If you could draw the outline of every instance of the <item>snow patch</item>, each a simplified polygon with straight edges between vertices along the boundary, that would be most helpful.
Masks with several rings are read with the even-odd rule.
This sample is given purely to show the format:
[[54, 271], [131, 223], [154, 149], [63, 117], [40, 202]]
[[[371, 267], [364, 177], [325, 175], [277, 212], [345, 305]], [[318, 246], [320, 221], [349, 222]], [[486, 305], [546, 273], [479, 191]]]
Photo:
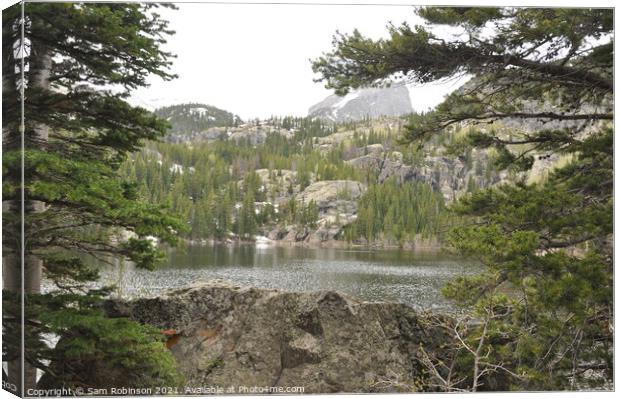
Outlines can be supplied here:
[[353, 91], [355, 92], [351, 92], [346, 95], [340, 100], [333, 105], [333, 110], [334, 114], [337, 114], [339, 110], [345, 106], [346, 104], [355, 99], [361, 94], [361, 91]]
[[[203, 116], [207, 113], [207, 109], [204, 107], [191, 107], [189, 111], [193, 113], [197, 113], [201, 116]], [[209, 119], [214, 118], [210, 116]]]

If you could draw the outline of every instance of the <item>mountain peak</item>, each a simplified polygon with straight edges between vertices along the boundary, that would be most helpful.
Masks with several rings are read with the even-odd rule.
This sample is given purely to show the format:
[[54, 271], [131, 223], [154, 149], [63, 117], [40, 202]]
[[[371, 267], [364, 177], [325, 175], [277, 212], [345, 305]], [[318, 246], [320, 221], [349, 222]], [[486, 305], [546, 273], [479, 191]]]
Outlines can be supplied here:
[[382, 116], [399, 116], [411, 113], [413, 110], [408, 89], [404, 84], [387, 88], [365, 88], [351, 92], [344, 97], [333, 94], [322, 101], [309, 108], [308, 116], [320, 118], [336, 122], [356, 121], [361, 120], [367, 117], [374, 118]]

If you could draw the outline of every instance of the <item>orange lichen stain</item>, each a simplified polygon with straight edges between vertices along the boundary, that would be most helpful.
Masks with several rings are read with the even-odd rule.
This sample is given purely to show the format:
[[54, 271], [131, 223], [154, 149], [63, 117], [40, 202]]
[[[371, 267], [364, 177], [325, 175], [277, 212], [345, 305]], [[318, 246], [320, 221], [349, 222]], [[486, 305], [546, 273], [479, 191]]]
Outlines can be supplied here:
[[177, 335], [174, 335], [166, 341], [165, 346], [169, 349], [176, 344], [177, 344], [181, 336], [180, 334], [175, 334]]
[[169, 329], [161, 331], [163, 332], [161, 333], [167, 337], [168, 337], [165, 343], [166, 347], [169, 349], [177, 343], [181, 336], [180, 332], [174, 329]]

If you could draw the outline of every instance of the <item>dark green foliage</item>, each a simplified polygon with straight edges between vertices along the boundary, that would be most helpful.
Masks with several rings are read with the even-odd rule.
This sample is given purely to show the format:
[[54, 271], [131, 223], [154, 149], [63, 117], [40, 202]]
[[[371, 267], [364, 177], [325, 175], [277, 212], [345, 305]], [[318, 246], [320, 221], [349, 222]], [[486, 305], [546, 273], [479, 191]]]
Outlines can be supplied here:
[[439, 236], [442, 224], [446, 215], [442, 194], [433, 190], [428, 184], [416, 182], [400, 183], [393, 178], [383, 183], [371, 185], [359, 202], [358, 216], [354, 224], [348, 227], [345, 235], [348, 240], [353, 240], [362, 237], [371, 242], [379, 240], [401, 244], [415, 241], [419, 238], [430, 238]]
[[[125, 318], [109, 318], [99, 306], [103, 295], [109, 295], [107, 290], [89, 290], [85, 293], [58, 291], [30, 298], [28, 308], [39, 322], [37, 330], [38, 335], [61, 337], [53, 349], [34, 340], [29, 345], [38, 345], [38, 352], [49, 361], [49, 365], [38, 364], [47, 372], [39, 383], [41, 388], [115, 387], [152, 388], [163, 383], [178, 386], [182, 384], [183, 380], [163, 341], [164, 337], [158, 329], [136, 323]], [[31, 362], [39, 362], [41, 359], [32, 358]]]
[[[329, 88], [334, 88], [340, 94], [345, 94], [349, 89], [383, 82], [395, 74], [424, 82], [447, 78], [463, 72], [479, 75], [494, 71], [494, 81], [509, 77], [541, 84], [540, 90], [529, 94], [549, 92], [550, 87], [578, 89], [585, 95], [590, 85], [608, 92], [612, 87], [610, 68], [612, 64], [612, 48], [608, 41], [595, 45], [585, 53], [578, 51], [590, 47], [589, 39], [608, 38], [613, 29], [613, 14], [607, 9], [583, 10], [577, 9], [475, 8], [448, 8], [427, 7], [418, 9], [418, 14], [432, 24], [457, 26], [465, 32], [464, 37], [448, 41], [440, 39], [428, 28], [421, 26], [388, 26], [390, 38], [373, 41], [355, 30], [351, 35], [339, 34], [334, 37], [333, 50], [313, 62], [313, 69], [322, 75]], [[492, 28], [495, 32], [489, 39], [483, 38], [482, 27]], [[529, 88], [513, 84], [513, 89], [526, 92]], [[544, 43], [545, 51], [536, 52]], [[525, 59], [532, 54], [537, 59]]]
[[[57, 289], [43, 294], [32, 293], [26, 297], [26, 362], [44, 371], [50, 385], [90, 386], [91, 381], [78, 381], [73, 373], [83, 372], [79, 362], [117, 369], [117, 376], [136, 377], [132, 383], [139, 386], [178, 382], [173, 358], [161, 342], [161, 334], [128, 320], [109, 320], [95, 305], [107, 292], [87, 290], [88, 283], [96, 280], [98, 274], [83, 263], [85, 255], [107, 260], [116, 257], [128, 258], [139, 267], [152, 269], [162, 254], [149, 235], [172, 245], [183, 226], [161, 206], [144, 202], [134, 186], [119, 177], [118, 168], [130, 153], [140, 148], [146, 140], [155, 140], [165, 135], [168, 124], [145, 109], [130, 106], [125, 99], [133, 89], [144, 86], [148, 75], [153, 74], [169, 80], [175, 76], [168, 71], [171, 55], [160, 49], [170, 31], [155, 10], [155, 4], [128, 4], [28, 3], [25, 7], [25, 35], [30, 48], [25, 57], [25, 157], [26, 258], [43, 260], [44, 278]], [[19, 54], [12, 49], [19, 44], [20, 6], [15, 6], [3, 11], [3, 131], [3, 200], [12, 205], [20, 200], [20, 103]], [[3, 254], [19, 253], [20, 223], [18, 212], [5, 212], [3, 216]], [[18, 331], [19, 299], [5, 291], [3, 333]], [[4, 339], [3, 352], [11, 357], [18, 351], [17, 341]], [[53, 350], [48, 347], [42, 334], [57, 334], [62, 340]], [[78, 361], [78, 368], [59, 374], [64, 362]], [[19, 266], [7, 264], [8, 273], [19, 273]]]
[[[29, 177], [26, 184], [30, 199], [45, 202], [49, 207], [46, 211], [35, 214], [28, 218], [26, 228], [29, 250], [44, 260], [49, 256], [54, 257], [59, 250], [82, 251], [95, 255], [111, 254], [124, 256], [136, 262], [137, 267], [153, 268], [157, 258], [161, 255], [161, 251], [151, 245], [150, 240], [134, 238], [120, 246], [110, 246], [102, 244], [116, 233], [105, 228], [124, 227], [134, 232], [138, 237], [157, 236], [172, 244], [176, 242], [175, 230], [180, 228], [178, 220], [162, 211], [162, 207], [138, 201], [128, 185], [119, 178], [108, 164], [89, 159], [82, 160], [76, 157], [68, 159], [59, 154], [45, 151], [28, 150], [25, 154], [26, 161], [29, 166]], [[6, 153], [4, 161], [10, 174], [13, 165], [18, 166], [20, 155], [16, 152]], [[18, 187], [11, 185], [9, 181], [5, 181], [3, 192], [5, 196], [16, 196]], [[79, 208], [80, 212], [71, 211], [73, 207]], [[96, 230], [88, 228], [97, 226]]]
[[[474, 319], [459, 325], [445, 325], [456, 338], [450, 345], [452, 366], [444, 361], [427, 361], [440, 390], [460, 390], [557, 389], [599, 386], [612, 378], [613, 271], [612, 247], [613, 183], [612, 129], [608, 121], [613, 121], [613, 13], [610, 9], [480, 8], [446, 8], [426, 7], [416, 10], [428, 23], [425, 27], [389, 26], [390, 38], [374, 41], [357, 33], [335, 36], [333, 50], [312, 64], [329, 86], [341, 93], [360, 86], [381, 84], [397, 76], [424, 83], [467, 73], [474, 79], [449, 96], [431, 113], [413, 116], [403, 141], [418, 143], [446, 135], [453, 127], [465, 122], [475, 127], [451, 150], [494, 147], [496, 153], [495, 168], [509, 168], [516, 172], [529, 172], [536, 158], [563, 156], [568, 160], [534, 183], [519, 182], [473, 192], [454, 205], [455, 211], [472, 222], [453, 229], [448, 240], [458, 253], [477, 258], [488, 267], [483, 275], [458, 279], [446, 288], [446, 294], [471, 310]], [[463, 34], [444, 40], [432, 33], [438, 24], [457, 27]], [[518, 126], [509, 133], [493, 128], [496, 121]]]
[[[583, 380], [579, 371], [590, 363], [610, 373], [612, 360], [611, 333], [608, 328], [613, 305], [612, 254], [611, 246], [613, 199], [611, 193], [613, 152], [610, 144], [612, 129], [605, 129], [583, 141], [578, 161], [552, 174], [547, 182], [532, 186], [520, 185], [480, 191], [465, 199], [456, 207], [457, 213], [479, 216], [479, 226], [460, 227], [451, 232], [449, 240], [453, 247], [462, 253], [479, 257], [488, 267], [488, 273], [482, 278], [457, 280], [446, 288], [446, 295], [464, 304], [474, 304], [481, 309], [502, 291], [499, 287], [509, 287], [513, 294], [505, 299], [506, 312], [495, 317], [498, 328], [511, 330], [510, 337], [494, 348], [494, 361], [525, 374], [524, 387], [556, 389], [574, 383], [596, 384], [597, 380]], [[563, 377], [576, 372], [577, 381], [567, 381]]]
[[256, 201], [252, 191], [247, 191], [244, 197], [235, 219], [234, 231], [241, 239], [248, 239], [253, 237], [256, 233], [256, 215], [254, 202]]

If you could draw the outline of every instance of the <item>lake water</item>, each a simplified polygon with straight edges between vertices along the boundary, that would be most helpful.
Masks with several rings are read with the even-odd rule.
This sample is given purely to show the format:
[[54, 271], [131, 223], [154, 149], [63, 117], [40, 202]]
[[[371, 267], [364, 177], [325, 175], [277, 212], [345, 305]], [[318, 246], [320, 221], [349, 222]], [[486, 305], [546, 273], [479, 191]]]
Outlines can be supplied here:
[[222, 279], [237, 285], [247, 285], [296, 291], [337, 290], [366, 301], [393, 301], [406, 303], [419, 309], [444, 309], [451, 306], [442, 298], [441, 289], [447, 281], [459, 275], [479, 272], [481, 268], [472, 262], [460, 260], [443, 254], [393, 250], [369, 251], [326, 248], [314, 249], [295, 247], [238, 245], [234, 246], [192, 246], [169, 250], [167, 263], [154, 272], [136, 270], [130, 266], [103, 270], [102, 275], [104, 282], [117, 284], [119, 294], [125, 297], [140, 295], [154, 295], [171, 288], [180, 287], [211, 279]]

